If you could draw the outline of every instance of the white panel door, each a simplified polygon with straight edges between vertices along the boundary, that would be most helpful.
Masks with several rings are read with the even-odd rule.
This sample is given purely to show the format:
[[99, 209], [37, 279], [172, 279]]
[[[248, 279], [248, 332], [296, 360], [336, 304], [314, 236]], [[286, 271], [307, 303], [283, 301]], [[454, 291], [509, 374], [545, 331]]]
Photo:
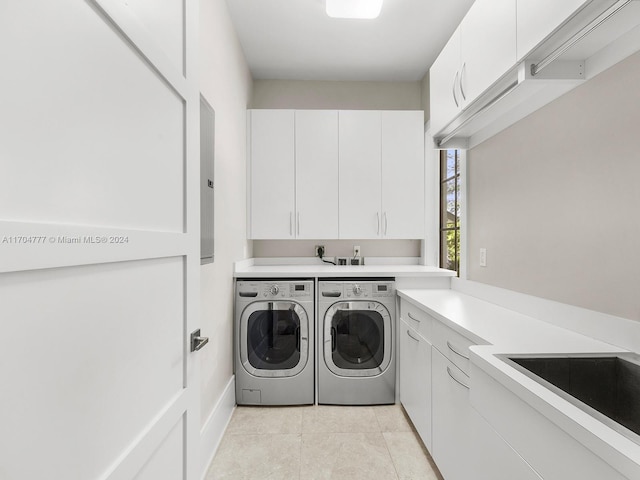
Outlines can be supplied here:
[[250, 110], [250, 189], [251, 201], [250, 236], [254, 239], [282, 239], [295, 238], [295, 189], [294, 110]]
[[460, 29], [458, 28], [454, 33], [433, 64], [430, 69], [430, 119], [431, 131], [435, 135], [441, 131], [456, 115], [461, 109], [461, 94], [458, 88], [461, 60]]
[[461, 50], [462, 54], [460, 72], [460, 86], [461, 100], [463, 107], [469, 104], [511, 68], [516, 64], [516, 0], [486, 0], [475, 2], [460, 25]]
[[534, 48], [577, 11], [587, 4], [591, 0], [565, 0], [561, 1], [553, 0], [517, 0], [517, 57], [518, 61], [522, 59]]
[[379, 238], [382, 230], [381, 205], [381, 115], [379, 111], [339, 111], [339, 174], [340, 216], [339, 223], [340, 239], [368, 239]]
[[199, 475], [199, 378], [194, 354], [190, 352], [190, 334], [199, 324], [199, 97], [196, 64], [197, 2], [192, 0], [164, 2], [150, 10], [115, 0], [33, 0], [26, 2], [4, 2], [0, 10], [0, 56], [8, 73], [0, 78], [0, 352], [0, 377], [4, 383], [0, 403], [0, 474], [2, 480], [37, 480], [46, 478], [70, 480], [196, 480]]
[[338, 148], [338, 112], [330, 110], [296, 110], [295, 115], [295, 130], [296, 198], [296, 237], [306, 239], [338, 239], [339, 179]]
[[381, 115], [382, 125], [382, 141], [381, 145], [382, 157], [382, 234], [384, 238], [395, 239], [424, 239], [424, 187], [424, 117], [422, 111], [382, 111]]

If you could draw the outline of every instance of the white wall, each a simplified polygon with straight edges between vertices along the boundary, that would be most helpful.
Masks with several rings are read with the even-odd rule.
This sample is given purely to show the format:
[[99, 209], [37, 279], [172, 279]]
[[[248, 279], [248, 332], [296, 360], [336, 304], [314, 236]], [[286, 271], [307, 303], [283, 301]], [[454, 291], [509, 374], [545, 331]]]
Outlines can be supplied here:
[[[469, 237], [469, 279], [630, 319], [640, 320], [640, 293], [638, 279], [640, 261], [638, 209], [640, 205], [638, 182], [640, 175], [640, 136], [637, 129], [640, 121], [640, 54], [635, 54], [482, 144], [469, 152]], [[487, 249], [487, 268], [479, 267], [479, 250], [482, 246]]]
[[250, 100], [252, 79], [230, 18], [225, 0], [200, 0], [200, 35], [201, 91], [215, 111], [215, 262], [201, 268], [202, 294], [201, 298], [202, 334], [210, 338], [210, 344], [200, 352], [202, 387], [201, 419], [205, 422], [229, 381], [233, 372], [232, 339], [233, 313], [233, 262], [251, 256], [251, 244], [246, 239], [246, 110]]

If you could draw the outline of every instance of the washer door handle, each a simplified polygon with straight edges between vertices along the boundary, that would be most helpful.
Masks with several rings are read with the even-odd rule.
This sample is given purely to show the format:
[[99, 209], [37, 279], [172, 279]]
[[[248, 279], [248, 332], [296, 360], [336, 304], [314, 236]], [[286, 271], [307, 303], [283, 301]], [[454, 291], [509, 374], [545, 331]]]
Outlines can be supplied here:
[[300, 327], [298, 326], [295, 331], [296, 339], [296, 348], [298, 352], [300, 352], [301, 340], [300, 331]]
[[331, 327], [331, 346], [332, 352], [335, 352], [336, 350], [336, 335], [337, 333], [335, 327]]

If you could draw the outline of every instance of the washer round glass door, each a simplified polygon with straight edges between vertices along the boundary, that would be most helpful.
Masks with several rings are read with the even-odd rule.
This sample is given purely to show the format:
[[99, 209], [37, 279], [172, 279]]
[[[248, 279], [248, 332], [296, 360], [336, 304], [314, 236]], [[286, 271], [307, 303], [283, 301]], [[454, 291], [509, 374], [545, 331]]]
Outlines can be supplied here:
[[295, 301], [281, 301], [267, 302], [253, 302], [246, 307], [242, 314], [240, 324], [240, 355], [242, 364], [246, 371], [253, 375], [261, 377], [285, 377], [297, 375], [306, 366], [308, 355], [308, 317], [303, 307]]
[[391, 360], [391, 319], [387, 308], [379, 302], [371, 301], [356, 301], [352, 302], [338, 302], [329, 307], [324, 318], [324, 356], [325, 362], [330, 371], [340, 376], [361, 377], [378, 375], [385, 371]]

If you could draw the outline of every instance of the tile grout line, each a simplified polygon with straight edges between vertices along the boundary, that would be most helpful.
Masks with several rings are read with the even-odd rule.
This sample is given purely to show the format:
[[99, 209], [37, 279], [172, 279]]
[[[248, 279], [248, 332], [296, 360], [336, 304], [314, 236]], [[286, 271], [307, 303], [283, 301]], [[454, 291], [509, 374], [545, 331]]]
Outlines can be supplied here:
[[386, 449], [394, 469], [396, 477], [399, 480], [400, 476], [399, 472], [391, 452], [388, 444], [387, 439], [384, 434], [383, 428], [378, 416], [376, 409], [373, 409], [373, 412], [379, 427]]
[[304, 415], [304, 410], [300, 410], [300, 438], [299, 459], [299, 469], [298, 480], [302, 480], [302, 461], [303, 441], [303, 427], [304, 419], [303, 421]]

